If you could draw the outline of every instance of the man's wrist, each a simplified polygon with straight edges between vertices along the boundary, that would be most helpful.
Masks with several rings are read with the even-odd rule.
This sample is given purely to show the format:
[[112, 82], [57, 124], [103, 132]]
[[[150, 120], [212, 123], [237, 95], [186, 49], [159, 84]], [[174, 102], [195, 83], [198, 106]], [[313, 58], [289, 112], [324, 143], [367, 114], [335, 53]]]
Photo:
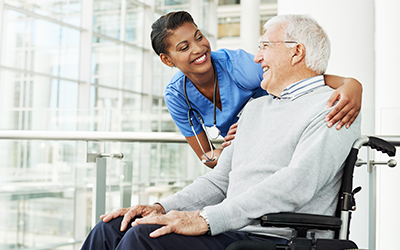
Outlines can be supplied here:
[[152, 205], [157, 206], [160, 208], [158, 209], [156, 210], [160, 212], [162, 212], [160, 213], [165, 214], [166, 213], [164, 207], [158, 202], [156, 202]]
[[211, 235], [210, 223], [209, 222], [208, 216], [205, 210], [203, 209], [201, 210], [200, 211], [199, 216], [203, 218], [205, 221], [207, 225], [208, 230], [206, 230], [208, 231], [204, 234]]

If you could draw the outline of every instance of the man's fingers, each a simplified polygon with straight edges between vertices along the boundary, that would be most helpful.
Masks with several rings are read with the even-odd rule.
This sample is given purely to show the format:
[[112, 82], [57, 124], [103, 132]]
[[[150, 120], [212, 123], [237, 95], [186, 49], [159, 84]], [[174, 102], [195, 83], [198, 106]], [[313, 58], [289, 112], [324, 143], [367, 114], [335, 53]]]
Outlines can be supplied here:
[[151, 216], [153, 217], [149, 217], [137, 219], [132, 223], [132, 226], [140, 224], [153, 224], [162, 225], [166, 225], [167, 222], [166, 217], [167, 216]]
[[136, 209], [130, 209], [124, 216], [122, 221], [121, 224], [120, 231], [124, 231], [128, 228], [127, 227], [131, 220], [139, 214], [141, 214], [136, 211]]
[[100, 219], [104, 220], [102, 221], [104, 222], [108, 222], [115, 218], [122, 216], [125, 214], [127, 209], [119, 209], [114, 211], [100, 216]]
[[164, 226], [156, 230], [149, 234], [150, 237], [152, 238], [156, 238], [173, 232], [173, 231], [170, 226]]
[[113, 219], [113, 217], [111, 213], [110, 213], [100, 216], [100, 219], [104, 220], [102, 221], [104, 222], [108, 222]]

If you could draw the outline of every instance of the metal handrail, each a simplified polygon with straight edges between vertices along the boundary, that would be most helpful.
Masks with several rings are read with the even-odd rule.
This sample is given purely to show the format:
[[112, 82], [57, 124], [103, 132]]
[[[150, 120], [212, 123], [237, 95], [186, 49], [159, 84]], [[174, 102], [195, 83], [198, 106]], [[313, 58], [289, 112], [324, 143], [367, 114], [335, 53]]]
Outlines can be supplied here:
[[186, 142], [185, 138], [181, 134], [169, 132], [108, 132], [86, 131], [51, 131], [17, 130], [0, 130], [0, 139], [29, 140], [59, 140], [66, 141], [64, 140], [73, 141], [105, 141], [128, 142], [176, 142], [180, 143]]
[[[184, 136], [178, 133], [172, 132], [108, 132], [86, 131], [52, 131], [30, 130], [0, 130], [0, 139], [21, 140], [40, 140], [83, 141], [104, 141], [127, 142], [158, 142], [181, 143], [185, 143], [187, 142]], [[223, 138], [219, 138], [212, 141], [218, 143], [223, 142]]]

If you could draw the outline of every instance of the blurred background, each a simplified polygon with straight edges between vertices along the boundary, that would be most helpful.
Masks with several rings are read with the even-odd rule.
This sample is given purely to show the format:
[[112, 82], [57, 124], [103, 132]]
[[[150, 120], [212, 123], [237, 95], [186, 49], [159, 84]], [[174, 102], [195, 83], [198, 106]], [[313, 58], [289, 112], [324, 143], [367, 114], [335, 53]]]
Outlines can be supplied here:
[[[227, 48], [234, 49], [241, 48], [256, 54], [258, 42], [263, 34], [262, 25], [276, 14], [295, 13], [309, 13], [326, 29], [332, 43], [332, 54], [327, 73], [357, 78], [363, 85], [362, 134], [400, 136], [400, 85], [397, 78], [400, 54], [397, 43], [400, 39], [398, 30], [400, 2], [395, 0], [336, 0], [91, 0], [0, 0], [0, 132], [14, 131], [95, 132], [162, 132], [179, 133], [167, 110], [163, 96], [165, 87], [177, 69], [165, 67], [151, 48], [149, 36], [152, 23], [160, 16], [171, 11], [186, 10], [192, 14], [198, 26], [211, 42], [212, 49]], [[110, 211], [130, 204], [155, 202], [179, 190], [209, 170], [200, 162], [187, 144], [174, 142], [149, 142], [105, 141], [6, 139], [0, 138], [0, 249], [79, 249], [95, 221], [93, 207], [98, 162], [87, 160], [89, 152], [104, 153], [123, 152], [124, 159], [108, 157], [106, 161], [105, 194], [105, 210]], [[395, 225], [400, 224], [400, 216], [397, 212], [400, 202], [400, 168], [377, 167], [368, 172], [365, 166], [356, 169], [356, 185], [363, 185], [363, 190], [358, 196], [358, 209], [354, 215], [351, 237], [361, 247], [372, 249], [391, 249], [400, 230]], [[361, 155], [364, 159], [387, 160], [379, 155], [370, 154], [366, 148]]]

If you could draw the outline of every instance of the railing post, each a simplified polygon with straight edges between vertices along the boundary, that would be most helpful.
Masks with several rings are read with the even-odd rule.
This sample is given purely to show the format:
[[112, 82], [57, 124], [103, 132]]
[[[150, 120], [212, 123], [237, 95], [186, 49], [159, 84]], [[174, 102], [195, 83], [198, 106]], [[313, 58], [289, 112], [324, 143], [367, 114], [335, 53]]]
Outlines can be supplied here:
[[87, 153], [87, 157], [86, 162], [96, 162], [94, 170], [93, 191], [92, 189], [93, 194], [92, 209], [92, 228], [100, 221], [100, 215], [105, 214], [106, 202], [106, 184], [107, 162], [106, 157], [120, 159], [124, 158], [122, 153], [107, 154], [105, 153]]
[[122, 173], [120, 187], [120, 207], [122, 208], [126, 208], [131, 206], [132, 189], [133, 163], [132, 161], [126, 161], [122, 166]]
[[101, 215], [105, 213], [105, 208], [106, 202], [105, 204], [106, 190], [106, 177], [107, 165], [106, 158], [98, 157], [96, 159], [96, 164], [94, 170], [93, 192], [92, 213], [92, 227], [94, 227], [100, 220], [100, 215]]

